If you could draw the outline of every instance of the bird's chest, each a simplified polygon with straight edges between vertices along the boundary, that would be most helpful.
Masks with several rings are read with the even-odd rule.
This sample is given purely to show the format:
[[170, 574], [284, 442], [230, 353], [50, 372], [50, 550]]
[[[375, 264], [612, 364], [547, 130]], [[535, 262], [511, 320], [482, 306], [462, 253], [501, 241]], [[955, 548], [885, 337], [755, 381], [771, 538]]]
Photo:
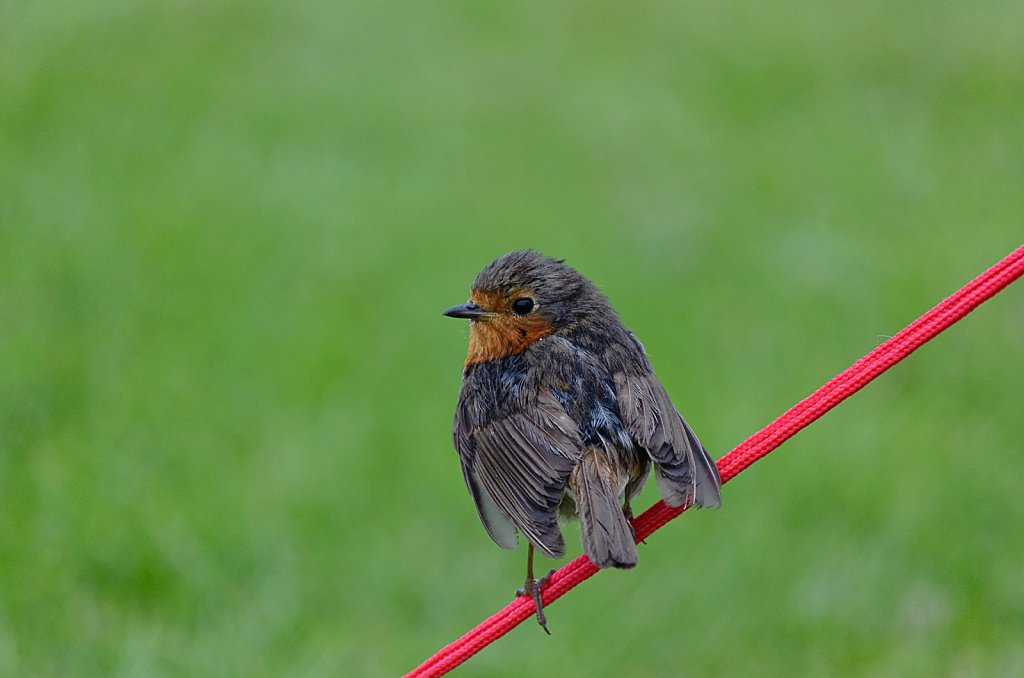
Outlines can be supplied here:
[[463, 387], [463, 397], [471, 399], [471, 409], [477, 413], [481, 421], [506, 416], [527, 407], [541, 390], [549, 391], [577, 426], [580, 439], [587, 446], [601, 446], [632, 447], [632, 443], [620, 419], [613, 379], [602, 367], [596, 357], [566, 342], [549, 339], [541, 343], [547, 351], [537, 351], [532, 347], [523, 353], [472, 366], [466, 376]]

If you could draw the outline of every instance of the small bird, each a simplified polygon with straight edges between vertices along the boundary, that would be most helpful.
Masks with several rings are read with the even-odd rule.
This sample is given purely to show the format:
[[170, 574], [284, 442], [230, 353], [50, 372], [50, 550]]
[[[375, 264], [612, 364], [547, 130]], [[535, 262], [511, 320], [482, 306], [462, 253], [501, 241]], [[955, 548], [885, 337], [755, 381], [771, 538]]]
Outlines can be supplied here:
[[548, 632], [540, 594], [547, 578], [533, 578], [534, 549], [553, 559], [561, 557], [566, 549], [557, 518], [580, 518], [583, 550], [597, 567], [633, 568], [638, 558], [630, 504], [644, 486], [653, 463], [659, 493], [668, 506], [721, 506], [720, 477], [715, 463], [676, 410], [648, 361], [642, 343], [624, 326], [614, 308], [593, 283], [564, 262], [528, 249], [505, 254], [486, 266], [475, 279], [469, 301], [443, 311], [447, 317], [470, 319], [469, 345], [453, 427], [453, 441], [460, 458], [464, 478], [485, 529], [498, 545], [508, 550], [517, 546], [517, 530], [529, 540], [526, 583], [517, 593], [534, 598], [538, 623]]

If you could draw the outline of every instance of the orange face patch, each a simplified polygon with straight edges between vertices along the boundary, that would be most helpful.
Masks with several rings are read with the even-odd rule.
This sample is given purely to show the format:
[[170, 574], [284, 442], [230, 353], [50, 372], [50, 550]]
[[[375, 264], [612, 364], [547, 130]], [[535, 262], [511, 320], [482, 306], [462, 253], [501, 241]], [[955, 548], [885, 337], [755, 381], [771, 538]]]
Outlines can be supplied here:
[[516, 315], [511, 310], [511, 302], [523, 296], [533, 296], [529, 291], [517, 291], [506, 297], [497, 292], [474, 290], [469, 300], [488, 311], [492, 315], [470, 322], [470, 337], [466, 365], [503, 358], [523, 352], [530, 344], [551, 334], [555, 329], [548, 320], [535, 313], [523, 316]]

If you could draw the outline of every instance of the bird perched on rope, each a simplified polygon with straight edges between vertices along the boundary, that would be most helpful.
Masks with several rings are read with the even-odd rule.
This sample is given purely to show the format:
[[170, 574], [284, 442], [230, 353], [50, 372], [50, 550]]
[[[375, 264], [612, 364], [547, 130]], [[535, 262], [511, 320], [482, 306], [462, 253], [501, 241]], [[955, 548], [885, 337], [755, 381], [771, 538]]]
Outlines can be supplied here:
[[498, 258], [478, 273], [468, 302], [445, 310], [444, 316], [470, 319], [469, 345], [453, 427], [454, 445], [460, 457], [464, 478], [485, 529], [498, 545], [509, 550], [517, 546], [517, 529], [529, 541], [527, 576], [521, 595], [530, 595], [535, 602], [538, 622], [547, 631], [540, 592], [546, 580], [533, 578], [534, 548], [553, 559], [563, 556], [565, 548], [558, 517], [579, 517], [584, 551], [597, 567], [633, 568], [638, 556], [632, 525], [631, 501], [641, 490], [653, 465], [659, 492], [668, 506], [721, 506], [720, 478], [716, 465], [671, 402], [648, 361], [642, 344], [623, 324], [604, 294], [572, 267], [534, 251], [520, 249]]

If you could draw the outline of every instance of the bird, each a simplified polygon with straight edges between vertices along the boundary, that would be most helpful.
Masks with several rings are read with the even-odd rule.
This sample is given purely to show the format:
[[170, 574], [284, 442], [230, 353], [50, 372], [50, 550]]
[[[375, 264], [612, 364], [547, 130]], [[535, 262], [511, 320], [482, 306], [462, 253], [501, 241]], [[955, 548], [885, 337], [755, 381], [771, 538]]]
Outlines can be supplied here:
[[468, 301], [444, 310], [443, 316], [469, 320], [469, 342], [451, 434], [466, 484], [484, 528], [496, 544], [505, 549], [516, 549], [519, 533], [528, 541], [526, 581], [517, 594], [533, 597], [538, 624], [549, 634], [541, 596], [548, 577], [534, 578], [534, 550], [554, 560], [565, 555], [565, 545], [559, 520], [579, 518], [584, 553], [598, 568], [633, 568], [639, 561], [631, 505], [653, 470], [660, 495], [668, 506], [721, 507], [721, 479], [715, 463], [671, 401], [653, 369], [640, 340], [626, 328], [610, 302], [592, 281], [561, 260], [527, 249], [506, 253], [485, 266], [474, 279]]

